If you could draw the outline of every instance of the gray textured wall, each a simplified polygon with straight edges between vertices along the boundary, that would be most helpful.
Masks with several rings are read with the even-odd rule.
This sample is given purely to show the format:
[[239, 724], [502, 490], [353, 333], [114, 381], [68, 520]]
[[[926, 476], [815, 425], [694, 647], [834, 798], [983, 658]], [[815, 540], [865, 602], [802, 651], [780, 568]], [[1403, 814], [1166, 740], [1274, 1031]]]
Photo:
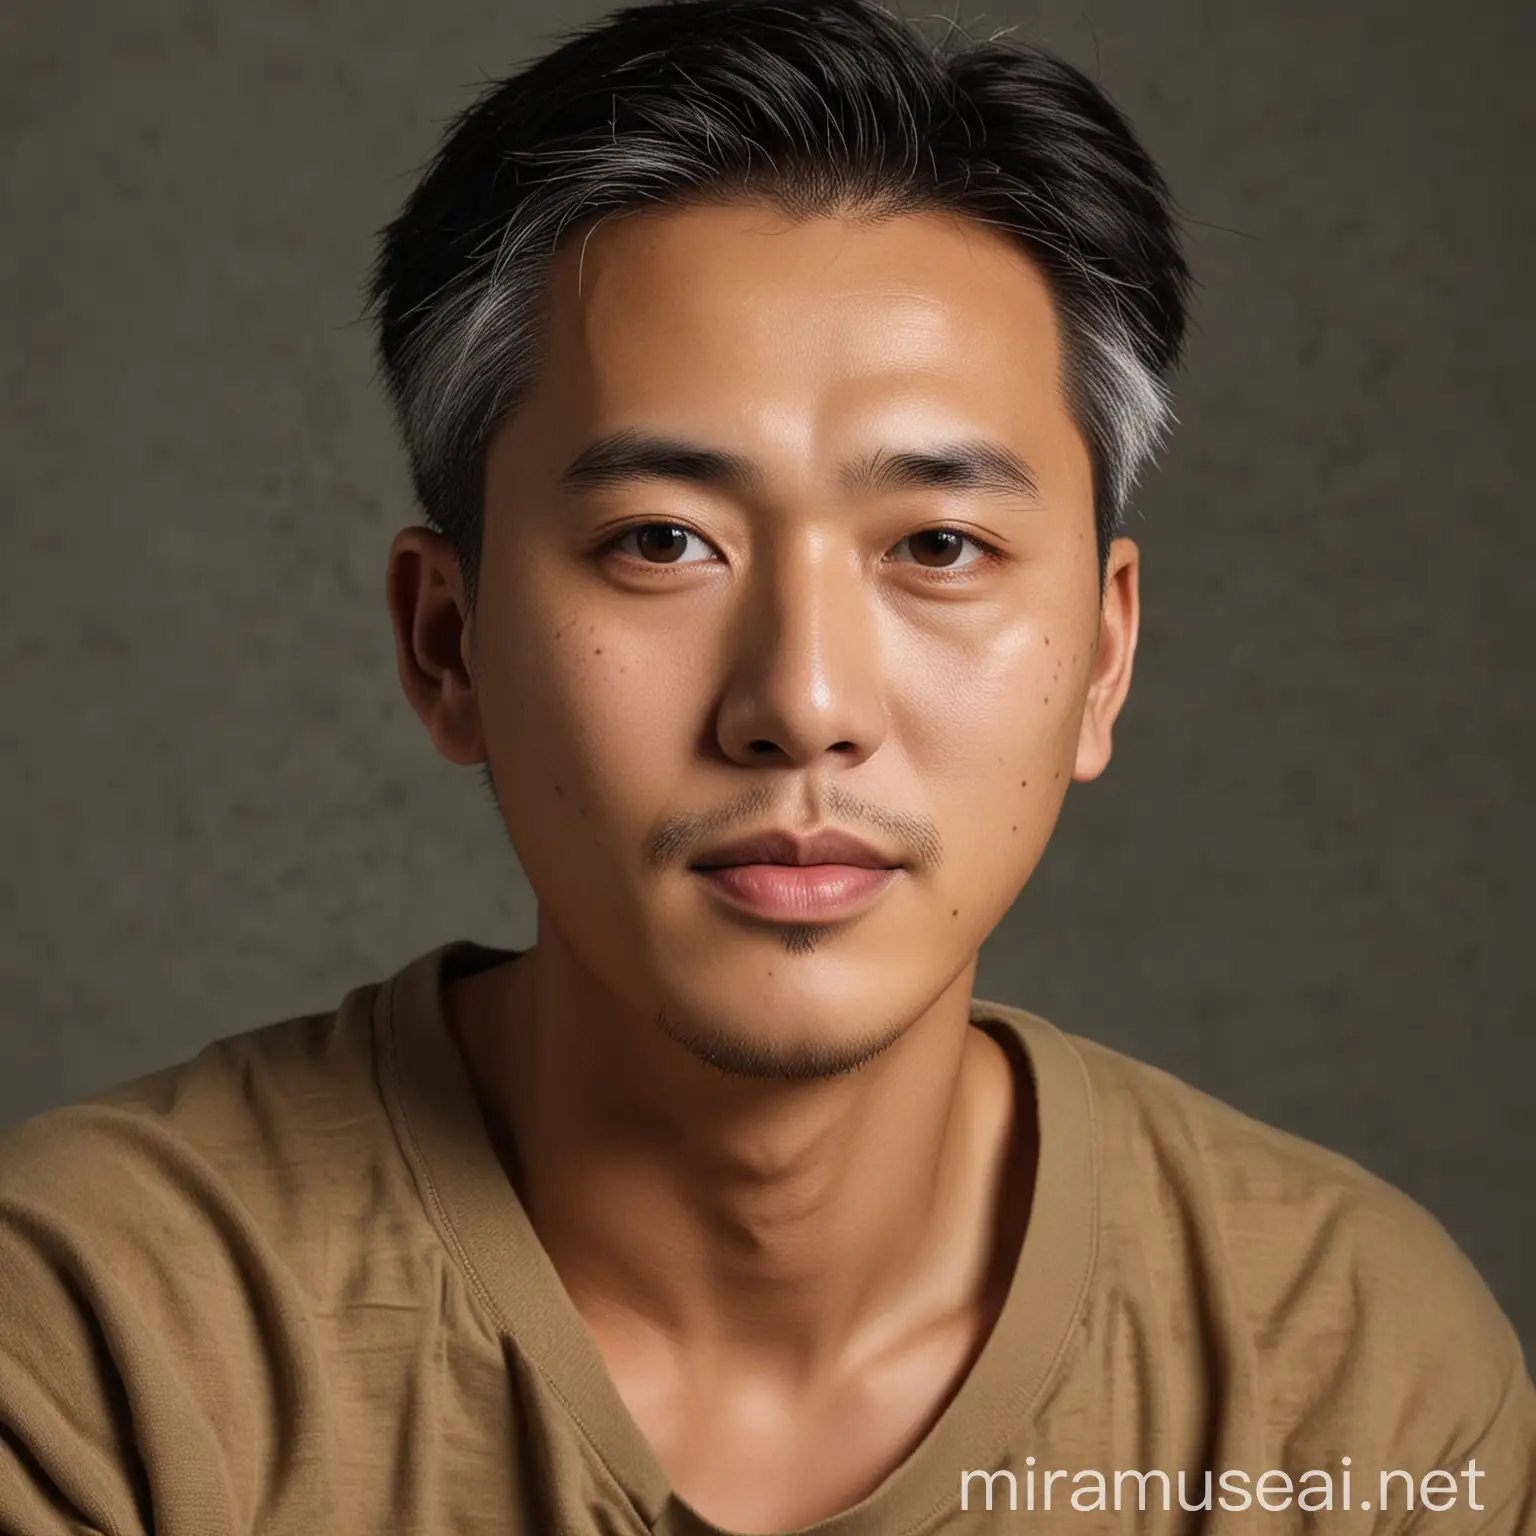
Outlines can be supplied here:
[[[1529, 1341], [1535, 1339], [1532, 932], [1531, 508], [1516, 473], [1532, 424], [1532, 6], [1511, 0], [1452, 11], [1417, 0], [1081, 0], [1068, 4], [1000, 0], [963, 17], [1038, 38], [1096, 74], [1136, 122], [1186, 208], [1201, 287], [1175, 445], [1142, 499], [1145, 622], [1135, 684], [1108, 776], [1074, 792], [1042, 869], [985, 951], [981, 989], [1167, 1067], [1246, 1110], [1354, 1155], [1435, 1210], [1482, 1268]], [[185, 1055], [212, 1037], [318, 1007], [450, 936], [529, 943], [533, 903], [472, 773], [438, 761], [398, 691], [381, 585], [388, 538], [414, 514], [357, 309], [373, 233], [396, 209], [446, 119], [476, 88], [597, 7], [391, 0], [13, 1], [0, 14], [0, 499], [4, 512], [3, 918], [0, 1124]]]

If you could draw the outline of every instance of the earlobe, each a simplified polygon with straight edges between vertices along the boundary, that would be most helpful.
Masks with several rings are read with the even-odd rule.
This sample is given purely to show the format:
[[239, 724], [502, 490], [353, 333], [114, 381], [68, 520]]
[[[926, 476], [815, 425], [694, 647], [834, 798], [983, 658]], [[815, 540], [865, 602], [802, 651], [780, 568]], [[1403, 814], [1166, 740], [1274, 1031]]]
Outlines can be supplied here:
[[398, 675], [407, 698], [422, 721], [438, 752], [451, 763], [468, 767], [485, 761], [486, 753], [474, 677], [468, 662], [468, 634], [458, 556], [450, 540], [428, 528], [416, 526], [400, 530], [391, 545], [385, 589], [394, 631]]

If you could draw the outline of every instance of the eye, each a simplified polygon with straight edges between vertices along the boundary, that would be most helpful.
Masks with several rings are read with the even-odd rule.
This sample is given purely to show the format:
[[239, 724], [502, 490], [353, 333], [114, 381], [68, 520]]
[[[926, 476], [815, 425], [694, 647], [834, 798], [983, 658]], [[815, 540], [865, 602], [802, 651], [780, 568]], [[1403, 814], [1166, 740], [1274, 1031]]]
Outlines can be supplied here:
[[605, 550], [622, 552], [647, 565], [669, 565], [701, 563], [698, 559], [684, 559], [688, 539], [694, 539], [706, 552], [711, 548], [701, 536], [680, 525], [663, 522], [653, 522], [633, 526], [619, 534], [605, 546]]
[[[979, 539], [952, 528], [936, 527], [919, 531], [900, 541], [896, 548], [906, 545], [912, 546], [915, 558], [910, 562], [924, 569], [937, 571], [967, 570], [997, 558], [997, 551]], [[978, 552], [977, 558], [961, 563], [950, 557], [960, 554], [965, 543], [971, 544]]]

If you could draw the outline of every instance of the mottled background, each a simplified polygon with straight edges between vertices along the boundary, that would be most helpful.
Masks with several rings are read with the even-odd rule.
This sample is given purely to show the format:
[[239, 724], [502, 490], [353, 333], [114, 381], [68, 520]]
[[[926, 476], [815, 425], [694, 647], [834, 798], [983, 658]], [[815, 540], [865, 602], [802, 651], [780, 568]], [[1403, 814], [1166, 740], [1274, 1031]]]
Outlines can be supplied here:
[[[1346, 1152], [1427, 1204], [1470, 1253], [1529, 1340], [1536, 1338], [1533, 938], [1532, 510], [1517, 456], [1532, 437], [1534, 7], [1516, 0], [1451, 9], [1422, 0], [1081, 0], [1074, 4], [996, 0], [959, 11], [974, 31], [1012, 25], [1093, 73], [1130, 115], [1182, 201], [1200, 286], [1176, 440], [1140, 500], [1145, 616], [1134, 687], [1107, 776], [1074, 790], [1044, 865], [984, 952], [981, 990], [1164, 1066], [1254, 1114]], [[0, 1124], [187, 1055], [211, 1038], [321, 1006], [447, 938], [529, 943], [534, 905], [474, 774], [439, 761], [398, 690], [382, 587], [388, 539], [415, 514], [358, 310], [375, 232], [395, 211], [453, 111], [596, 6], [388, 0], [12, 0], [0, 12], [0, 490], [5, 541]]]

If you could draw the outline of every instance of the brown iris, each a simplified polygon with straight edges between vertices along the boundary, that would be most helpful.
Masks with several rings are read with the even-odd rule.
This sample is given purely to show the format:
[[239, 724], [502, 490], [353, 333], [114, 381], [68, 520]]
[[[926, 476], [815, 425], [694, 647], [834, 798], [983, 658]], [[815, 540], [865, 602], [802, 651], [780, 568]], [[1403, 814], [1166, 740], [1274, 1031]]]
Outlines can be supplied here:
[[[919, 563], [941, 566], [951, 563], [941, 557], [946, 554], [955, 555], [962, 549], [963, 536], [951, 529], [930, 529], [911, 536], [914, 557]], [[924, 541], [930, 541], [926, 553], [938, 555], [938, 559], [931, 561], [924, 558]], [[932, 548], [935, 543], [939, 545], [938, 549]]]
[[688, 536], [687, 531], [674, 525], [652, 524], [643, 526], [636, 531], [636, 546], [643, 558], [656, 557], [658, 563], [671, 563], [678, 559], [685, 550]]
[[[644, 525], [635, 530], [636, 546], [642, 558], [657, 563], [675, 563], [687, 547], [688, 531], [678, 526], [657, 523]], [[927, 566], [941, 568], [950, 564], [963, 545], [963, 536], [954, 530], [941, 528], [926, 530], [911, 536], [914, 555], [918, 562]]]

